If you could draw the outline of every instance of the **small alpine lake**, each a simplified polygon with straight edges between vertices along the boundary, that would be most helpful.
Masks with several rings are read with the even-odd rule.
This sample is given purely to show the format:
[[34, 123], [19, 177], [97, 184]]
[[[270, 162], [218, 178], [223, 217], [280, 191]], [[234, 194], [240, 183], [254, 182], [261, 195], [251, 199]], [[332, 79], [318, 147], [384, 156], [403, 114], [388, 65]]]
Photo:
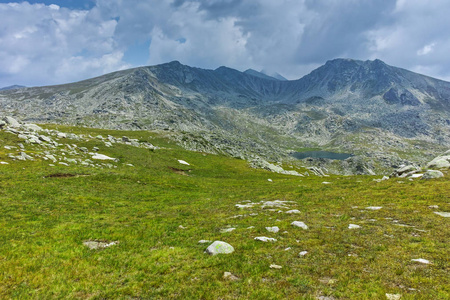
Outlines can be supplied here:
[[344, 160], [348, 158], [353, 156], [353, 154], [345, 153], [338, 153], [326, 151], [306, 151], [304, 152], [296, 152], [292, 153], [292, 156], [298, 159], [313, 158], [323, 158], [337, 160]]

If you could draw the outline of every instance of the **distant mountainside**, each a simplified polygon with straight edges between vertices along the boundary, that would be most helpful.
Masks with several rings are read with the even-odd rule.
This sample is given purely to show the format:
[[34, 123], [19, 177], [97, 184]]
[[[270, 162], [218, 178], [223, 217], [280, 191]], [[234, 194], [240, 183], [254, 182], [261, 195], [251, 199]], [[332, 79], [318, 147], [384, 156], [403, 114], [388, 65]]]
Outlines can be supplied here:
[[[36, 122], [52, 122], [106, 128], [164, 130], [186, 148], [208, 152], [223, 153], [248, 159], [256, 155], [272, 160], [286, 159], [292, 151], [307, 148], [317, 148], [356, 154], [350, 161], [363, 156], [368, 158], [367, 168], [378, 169], [398, 164], [407, 159], [421, 157], [425, 160], [450, 146], [450, 83], [390, 66], [379, 60], [365, 61], [346, 59], [334, 59], [298, 80], [281, 80], [250, 69], [244, 72], [224, 67], [211, 70], [190, 67], [177, 62], [120, 71], [91, 79], [64, 85], [19, 89], [0, 92], [0, 114], [11, 114], [21, 119]], [[334, 163], [326, 161], [326, 166], [332, 168]]]
[[11, 85], [13, 86], [9, 86], [1, 88], [0, 87], [0, 91], [10, 90], [14, 89], [18, 89], [25, 88], [25, 86], [17, 85]]

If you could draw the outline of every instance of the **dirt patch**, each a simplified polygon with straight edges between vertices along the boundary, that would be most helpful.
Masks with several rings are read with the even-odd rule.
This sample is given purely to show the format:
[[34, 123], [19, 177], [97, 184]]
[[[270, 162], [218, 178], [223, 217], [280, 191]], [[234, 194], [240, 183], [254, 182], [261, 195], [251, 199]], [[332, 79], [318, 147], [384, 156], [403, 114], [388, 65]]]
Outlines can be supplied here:
[[184, 170], [172, 167], [167, 167], [175, 173], [178, 174], [185, 176], [188, 176], [188, 174], [186, 173], [191, 172], [191, 169], [187, 170]]
[[79, 177], [90, 176], [88, 175], [79, 174], [63, 173], [53, 173], [55, 174], [51, 174], [43, 177], [48, 178], [62, 178], [75, 177]]

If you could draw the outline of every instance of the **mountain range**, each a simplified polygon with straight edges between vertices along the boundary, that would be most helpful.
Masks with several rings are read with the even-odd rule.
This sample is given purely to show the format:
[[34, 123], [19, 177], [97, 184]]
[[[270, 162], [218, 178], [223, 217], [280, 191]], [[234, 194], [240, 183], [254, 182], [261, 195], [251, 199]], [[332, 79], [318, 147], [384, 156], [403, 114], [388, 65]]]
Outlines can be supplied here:
[[363, 61], [348, 59], [333, 59], [299, 80], [289, 80], [277, 75], [250, 69], [244, 72], [225, 67], [209, 70], [186, 66], [176, 61], [159, 65], [125, 70], [70, 84], [0, 91], [0, 114], [11, 115], [32, 122], [69, 124], [114, 129], [135, 129], [160, 130], [188, 149], [213, 153], [220, 153], [247, 159], [262, 157], [272, 161], [287, 160], [293, 152], [312, 148], [354, 154], [355, 156], [339, 164], [333, 161], [316, 159], [311, 162], [345, 173], [341, 164], [349, 164], [345, 168], [364, 173], [366, 169], [383, 170], [413, 160], [422, 162], [450, 146], [450, 83], [388, 65], [379, 60]]

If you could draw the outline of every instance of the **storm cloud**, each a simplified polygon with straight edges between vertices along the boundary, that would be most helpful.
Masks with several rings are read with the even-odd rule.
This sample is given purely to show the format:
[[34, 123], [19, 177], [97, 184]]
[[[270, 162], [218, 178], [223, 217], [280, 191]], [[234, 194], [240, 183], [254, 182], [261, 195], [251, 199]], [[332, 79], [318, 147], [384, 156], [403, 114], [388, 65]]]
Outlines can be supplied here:
[[408, 69], [446, 80], [450, 80], [450, 38], [446, 31], [450, 26], [450, 2], [442, 0], [427, 2], [416, 0], [246, 0], [149, 0], [115, 0], [77, 1], [78, 5], [67, 6], [71, 1], [55, 1], [42, 4], [26, 2], [0, 3], [0, 87], [14, 84], [33, 85], [46, 85], [75, 81], [130, 67], [163, 63], [175, 60], [193, 66], [213, 69], [223, 65], [241, 70], [250, 69], [275, 71], [290, 79], [297, 79], [331, 59], [342, 57], [366, 60], [378, 58], [389, 64]]

